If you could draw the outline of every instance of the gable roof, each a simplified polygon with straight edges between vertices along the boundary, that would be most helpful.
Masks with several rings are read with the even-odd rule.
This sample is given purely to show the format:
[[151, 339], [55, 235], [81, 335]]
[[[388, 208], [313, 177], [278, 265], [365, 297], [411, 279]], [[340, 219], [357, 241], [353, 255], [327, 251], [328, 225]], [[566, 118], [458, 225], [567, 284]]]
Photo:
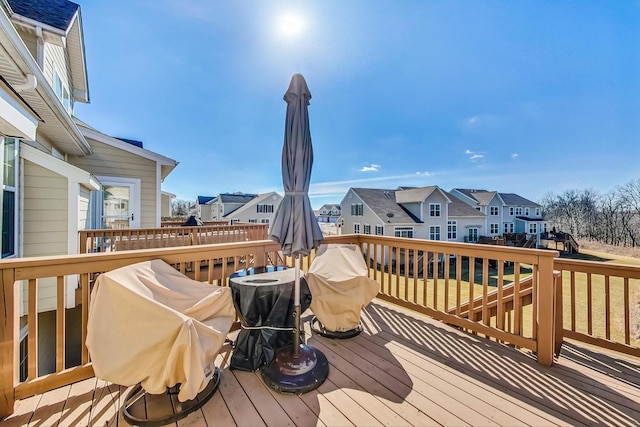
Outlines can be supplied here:
[[446, 191], [442, 190], [442, 191], [452, 202], [447, 205], [448, 213], [448, 217], [486, 217], [486, 215], [476, 209], [472, 206], [462, 201], [456, 197]]
[[540, 207], [541, 205], [529, 200], [514, 193], [499, 193], [500, 197], [504, 200], [505, 205], [514, 206]]
[[352, 188], [352, 190], [383, 222], [391, 224], [422, 223], [419, 219], [396, 202], [396, 190], [361, 188]]
[[197, 196], [197, 204], [202, 205], [206, 204], [211, 201], [217, 198], [214, 196]]
[[[236, 215], [241, 213], [253, 207], [271, 197], [275, 197], [278, 198], [279, 194], [276, 192], [268, 192], [270, 193], [265, 193], [258, 195], [252, 199], [251, 199], [242, 206], [235, 210], [226, 214], [225, 217], [229, 217], [231, 214]], [[282, 198], [280, 195], [280, 199]]]
[[399, 190], [396, 190], [395, 194], [396, 198], [396, 202], [400, 204], [405, 203], [421, 203], [434, 192], [437, 191], [441, 192], [447, 199], [449, 197], [437, 186], [429, 186], [425, 187], [414, 188], [406, 187], [399, 187]]
[[236, 193], [223, 193], [219, 194], [218, 199], [223, 203], [240, 203], [244, 204], [252, 200], [259, 195], [253, 194], [247, 194], [238, 192]]
[[74, 16], [81, 6], [68, 0], [7, 0], [13, 12], [22, 16], [66, 32], [72, 24]]

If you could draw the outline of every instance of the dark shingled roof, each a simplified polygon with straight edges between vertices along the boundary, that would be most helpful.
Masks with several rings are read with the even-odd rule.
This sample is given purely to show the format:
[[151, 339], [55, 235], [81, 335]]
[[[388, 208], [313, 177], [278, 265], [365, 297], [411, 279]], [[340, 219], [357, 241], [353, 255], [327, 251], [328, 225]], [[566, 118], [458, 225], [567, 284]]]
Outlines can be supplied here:
[[364, 188], [351, 188], [373, 212], [383, 221], [390, 224], [423, 223], [419, 219], [409, 212], [396, 202], [395, 190], [391, 190]]
[[232, 193], [223, 193], [219, 195], [219, 196], [222, 203], [246, 203], [259, 196], [256, 194]]
[[79, 5], [67, 0], [7, 0], [14, 13], [64, 31], [68, 29], [71, 24], [73, 16], [80, 7]]
[[201, 205], [203, 205], [216, 198], [215, 196], [197, 196], [197, 203]]
[[143, 142], [141, 141], [123, 138], [116, 137], [116, 139], [120, 140], [126, 143], [139, 147], [139, 148], [143, 148]]
[[525, 198], [513, 193], [498, 193], [501, 198], [502, 198], [506, 205], [511, 206], [516, 206], [541, 207], [540, 205]]
[[448, 215], [451, 217], [458, 217], [468, 216], [482, 217], [487, 216], [483, 213], [452, 195], [452, 194], [442, 190], [443, 192], [451, 201], [448, 205]]

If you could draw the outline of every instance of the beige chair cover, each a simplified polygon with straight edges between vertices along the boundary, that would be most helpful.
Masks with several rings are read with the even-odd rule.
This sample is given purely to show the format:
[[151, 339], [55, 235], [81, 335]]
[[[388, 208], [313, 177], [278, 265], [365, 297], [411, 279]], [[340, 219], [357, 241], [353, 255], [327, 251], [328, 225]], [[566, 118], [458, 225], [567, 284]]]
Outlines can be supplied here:
[[206, 387], [215, 370], [214, 359], [218, 355], [232, 324], [235, 313], [230, 289], [191, 280], [161, 260], [152, 260], [131, 265], [101, 274], [96, 281], [91, 296], [86, 344], [90, 352], [96, 377], [121, 385], [128, 386], [140, 383], [147, 392], [153, 394], [165, 393], [167, 387], [181, 383], [178, 399], [182, 401], [191, 400]]
[[307, 282], [312, 295], [311, 309], [323, 326], [330, 331], [347, 331], [359, 327], [361, 310], [378, 294], [380, 287], [379, 283], [368, 277], [368, 269], [358, 245], [346, 244], [321, 244], [318, 249], [306, 276]]

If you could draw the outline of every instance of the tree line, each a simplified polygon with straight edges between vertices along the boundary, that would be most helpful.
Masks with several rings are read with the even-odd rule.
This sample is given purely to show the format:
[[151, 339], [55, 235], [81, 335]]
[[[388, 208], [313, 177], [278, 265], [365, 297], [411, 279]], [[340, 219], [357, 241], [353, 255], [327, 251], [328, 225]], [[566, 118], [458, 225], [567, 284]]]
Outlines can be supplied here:
[[541, 202], [543, 209], [544, 216], [547, 220], [549, 229], [554, 226], [556, 230], [569, 233], [578, 239], [585, 239], [612, 245], [632, 247], [640, 246], [640, 178], [629, 182], [606, 193], [600, 193], [594, 189], [574, 190], [568, 190], [558, 195], [551, 193], [546, 194]]

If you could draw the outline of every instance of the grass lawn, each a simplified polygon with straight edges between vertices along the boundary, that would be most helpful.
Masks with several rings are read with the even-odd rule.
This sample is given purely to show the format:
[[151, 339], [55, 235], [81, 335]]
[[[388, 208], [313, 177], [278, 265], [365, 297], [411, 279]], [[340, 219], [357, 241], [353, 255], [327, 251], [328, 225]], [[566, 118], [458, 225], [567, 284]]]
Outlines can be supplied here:
[[[425, 284], [422, 278], [407, 278], [393, 274], [384, 273], [384, 282], [378, 272], [378, 281], [384, 284], [384, 291], [389, 294], [443, 311], [447, 308], [455, 307], [457, 300], [457, 283], [455, 277], [455, 264], [451, 264], [448, 285], [447, 287], [442, 268], [438, 280], [428, 279], [425, 293]], [[624, 303], [623, 280], [612, 276], [609, 285], [611, 322], [610, 327], [612, 341], [624, 343]], [[592, 335], [602, 338], [606, 338], [605, 281], [603, 276], [591, 275], [591, 285]], [[588, 333], [588, 296], [587, 285], [588, 279], [586, 274], [575, 274], [575, 331]], [[606, 253], [588, 249], [581, 249], [581, 253], [565, 256], [569, 258], [608, 263], [615, 263], [640, 266], [640, 258], [617, 254]], [[638, 338], [638, 330], [633, 325], [640, 325], [640, 280], [629, 280], [632, 332], [631, 344], [640, 348], [640, 339], [633, 340], [633, 335]], [[571, 302], [570, 273], [566, 272], [563, 275], [564, 329], [571, 329]], [[467, 303], [470, 294], [468, 262], [462, 262], [462, 279], [460, 283], [460, 304]], [[483, 296], [483, 263], [476, 262], [474, 268], [474, 284], [472, 288], [473, 298]], [[533, 322], [531, 305], [523, 308], [522, 318], [523, 322], [523, 335], [530, 338]], [[495, 291], [497, 285], [498, 273], [496, 268], [489, 268], [487, 275], [488, 281], [487, 292]], [[503, 283], [513, 282], [514, 275], [513, 266], [504, 268]], [[523, 264], [520, 267], [520, 278], [531, 275], [531, 266]], [[495, 325], [495, 318], [490, 322]], [[445, 297], [447, 289], [449, 294]]]

